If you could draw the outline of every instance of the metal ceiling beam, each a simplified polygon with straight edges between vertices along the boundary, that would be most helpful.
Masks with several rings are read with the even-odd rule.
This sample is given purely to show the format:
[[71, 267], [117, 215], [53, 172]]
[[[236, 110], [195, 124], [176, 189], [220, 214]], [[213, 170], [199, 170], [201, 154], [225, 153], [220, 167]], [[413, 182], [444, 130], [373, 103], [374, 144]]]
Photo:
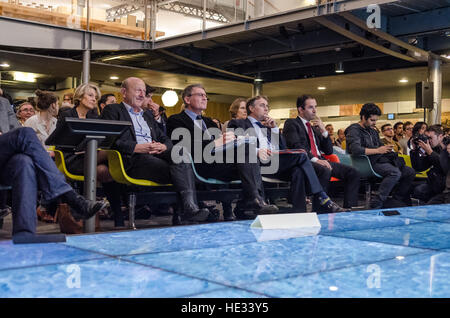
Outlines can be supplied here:
[[364, 45], [381, 52], [413, 63], [418, 62], [418, 60], [406, 55], [396, 52], [385, 47], [377, 44], [365, 38], [355, 34], [349, 31], [335, 23], [331, 21], [325, 17], [316, 17], [315, 21], [324, 26], [338, 33], [347, 37], [352, 40]]
[[[170, 38], [157, 40], [154, 45], [154, 49], [167, 48], [203, 40], [207, 39], [211, 39], [223, 36], [235, 34], [252, 30], [256, 30], [277, 25], [282, 25], [288, 23], [295, 22], [315, 17], [319, 14], [317, 7], [314, 6], [285, 12], [275, 15], [265, 16], [260, 18], [233, 23], [228, 24], [224, 26], [209, 29], [205, 32], [200, 31], [187, 35], [182, 35]], [[354, 10], [364, 8], [371, 4], [384, 4], [398, 1], [396, 0], [354, 0], [352, 1], [337, 1], [333, 2], [335, 12]]]
[[144, 6], [143, 5], [135, 4], [123, 4], [106, 10], [106, 19], [107, 21], [111, 21], [115, 19], [120, 18], [127, 15], [138, 11], [142, 11], [144, 10]]
[[169, 51], [162, 49], [159, 52], [171, 57], [190, 64], [206, 69], [210, 70], [230, 76], [235, 77], [242, 79], [249, 80], [254, 80], [254, 77], [247, 76], [227, 71], [204, 64], [195, 61], [173, 53]]
[[[162, 4], [158, 4], [158, 8], [162, 10], [174, 12], [182, 14], [186, 16], [189, 16], [201, 19], [203, 19], [203, 8], [190, 4], [179, 1], [174, 1], [176, 2], [171, 2]], [[217, 11], [212, 9], [206, 9], [205, 13], [206, 13], [205, 19], [211, 21], [224, 23], [228, 23], [230, 22], [224, 15]]]
[[353, 15], [349, 12], [344, 12], [339, 14], [349, 21], [361, 28], [369, 32], [398, 46], [409, 50], [415, 53], [414, 59], [415, 58], [421, 61], [428, 61], [430, 53], [420, 48], [413, 46], [383, 31], [375, 28], [369, 28], [366, 23]]

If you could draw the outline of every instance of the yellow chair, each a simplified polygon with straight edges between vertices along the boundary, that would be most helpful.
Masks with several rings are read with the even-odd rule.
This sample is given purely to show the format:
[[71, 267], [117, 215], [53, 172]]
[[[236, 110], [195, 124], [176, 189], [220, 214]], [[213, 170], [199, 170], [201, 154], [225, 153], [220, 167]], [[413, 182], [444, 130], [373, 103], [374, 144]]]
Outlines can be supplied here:
[[128, 176], [125, 170], [122, 157], [118, 151], [114, 150], [103, 150], [107, 152], [108, 159], [108, 163], [109, 171], [112, 177], [116, 182], [128, 185], [145, 186], [171, 186], [171, 184], [160, 184], [149, 180], [132, 178], [133, 177]]
[[[399, 154], [398, 155], [398, 156], [403, 158], [405, 162], [406, 166], [413, 168], [412, 167], [411, 159], [409, 155]], [[427, 172], [431, 169], [427, 169], [427, 170], [420, 172], [416, 174], [416, 178], [427, 178]]]
[[[160, 184], [149, 180], [132, 178], [126, 173], [121, 154], [115, 150], [103, 150], [107, 152], [108, 161], [108, 165], [109, 171], [113, 179], [118, 183], [124, 184], [130, 186], [162, 187], [170, 186], [173, 184]], [[132, 229], [136, 229], [135, 222], [135, 216], [136, 196], [135, 192], [128, 193], [129, 199], [129, 227]]]
[[59, 150], [54, 149], [54, 145], [50, 147], [53, 147], [52, 151], [55, 153], [55, 163], [58, 169], [63, 173], [65, 177], [73, 181], [79, 181], [84, 182], [84, 176], [80, 175], [76, 175], [71, 173], [68, 171], [64, 160], [64, 156], [62, 152]]

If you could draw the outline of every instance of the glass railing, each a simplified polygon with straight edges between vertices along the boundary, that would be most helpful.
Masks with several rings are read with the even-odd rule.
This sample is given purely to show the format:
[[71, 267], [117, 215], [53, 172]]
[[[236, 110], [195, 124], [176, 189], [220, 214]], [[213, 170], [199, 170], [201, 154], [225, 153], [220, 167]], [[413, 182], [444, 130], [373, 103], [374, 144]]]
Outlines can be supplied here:
[[[185, 0], [178, 1], [168, 0], [159, 0], [155, 2], [151, 0], [52, 0], [0, 0], [0, 16], [26, 20], [65, 27], [139, 39], [160, 39], [200, 31], [270, 15], [314, 5], [323, 0]], [[148, 4], [146, 20], [145, 5]], [[157, 10], [152, 15], [152, 7]]]

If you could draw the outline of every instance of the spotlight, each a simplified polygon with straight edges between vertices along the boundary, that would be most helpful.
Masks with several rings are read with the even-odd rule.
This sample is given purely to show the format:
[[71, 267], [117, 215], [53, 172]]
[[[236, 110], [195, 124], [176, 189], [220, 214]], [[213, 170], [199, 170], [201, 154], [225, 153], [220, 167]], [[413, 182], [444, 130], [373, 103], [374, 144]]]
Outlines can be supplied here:
[[338, 62], [337, 64], [336, 62], [335, 68], [335, 72], [338, 73], [344, 73], [343, 62]]
[[162, 95], [162, 99], [164, 106], [169, 107], [173, 107], [178, 101], [178, 97], [177, 93], [173, 90], [168, 90]]

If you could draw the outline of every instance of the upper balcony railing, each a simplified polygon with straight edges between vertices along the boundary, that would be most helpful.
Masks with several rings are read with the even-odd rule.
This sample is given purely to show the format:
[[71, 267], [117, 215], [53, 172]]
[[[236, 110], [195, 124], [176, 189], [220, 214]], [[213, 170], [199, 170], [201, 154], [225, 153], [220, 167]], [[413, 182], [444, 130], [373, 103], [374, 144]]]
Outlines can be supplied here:
[[0, 0], [0, 16], [83, 30], [137, 39], [156, 40], [194, 32], [203, 31], [208, 29], [296, 9], [309, 7], [324, 3], [334, 2], [335, 0], [41, 0]]

